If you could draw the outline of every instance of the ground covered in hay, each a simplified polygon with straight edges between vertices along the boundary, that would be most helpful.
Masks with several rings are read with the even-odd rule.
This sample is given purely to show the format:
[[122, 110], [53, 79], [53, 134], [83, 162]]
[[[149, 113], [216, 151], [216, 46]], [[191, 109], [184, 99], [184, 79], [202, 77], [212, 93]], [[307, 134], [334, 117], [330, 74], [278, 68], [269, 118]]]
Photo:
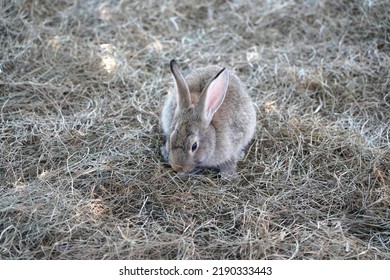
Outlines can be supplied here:
[[[390, 259], [390, 13], [388, 0], [322, 1], [313, 0], [239, 1], [89, 1], [3, 0], [0, 4], [0, 259]], [[257, 115], [257, 132], [243, 160], [239, 162], [237, 178], [225, 178], [211, 171], [185, 178], [178, 177], [163, 161], [159, 151], [162, 141], [159, 116], [165, 95], [172, 89], [173, 83], [168, 64], [173, 57], [180, 63], [184, 73], [195, 67], [213, 64], [228, 67], [244, 81], [256, 105]]]

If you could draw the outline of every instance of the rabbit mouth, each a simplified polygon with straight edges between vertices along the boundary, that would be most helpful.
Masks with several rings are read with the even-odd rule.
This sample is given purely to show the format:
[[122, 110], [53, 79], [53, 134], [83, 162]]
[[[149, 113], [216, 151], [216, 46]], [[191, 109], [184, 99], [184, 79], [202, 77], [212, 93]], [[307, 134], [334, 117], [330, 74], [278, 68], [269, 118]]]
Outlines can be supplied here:
[[181, 164], [172, 160], [169, 160], [169, 163], [172, 168], [175, 172], [186, 173], [191, 173], [191, 174], [195, 173], [200, 169], [202, 169], [201, 164], [202, 166], [203, 160], [196, 159], [195, 162], [194, 162], [190, 164]]
[[191, 173], [194, 169], [195, 171], [195, 167], [185, 166], [177, 164], [171, 163], [171, 165], [172, 169], [176, 172], [183, 173]]
[[187, 170], [189, 169], [185, 167], [185, 166], [173, 163], [171, 163], [171, 167], [172, 167], [174, 171], [178, 172], [182, 172], [186, 173], [190, 171]]

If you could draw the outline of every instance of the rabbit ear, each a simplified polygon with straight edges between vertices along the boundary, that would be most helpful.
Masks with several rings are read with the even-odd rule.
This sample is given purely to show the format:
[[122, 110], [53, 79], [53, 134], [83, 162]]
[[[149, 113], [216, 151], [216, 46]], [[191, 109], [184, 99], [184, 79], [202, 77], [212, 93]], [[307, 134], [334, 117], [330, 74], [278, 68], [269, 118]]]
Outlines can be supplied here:
[[224, 67], [215, 77], [203, 91], [199, 102], [202, 110], [202, 117], [205, 124], [208, 125], [211, 121], [215, 112], [217, 111], [223, 102], [227, 91], [229, 81], [229, 77], [228, 73]]
[[187, 108], [191, 106], [191, 98], [187, 83], [186, 83], [184, 78], [180, 71], [179, 67], [175, 60], [173, 58], [170, 62], [170, 68], [175, 80], [176, 92], [176, 93], [178, 108], [180, 110], [184, 108]]

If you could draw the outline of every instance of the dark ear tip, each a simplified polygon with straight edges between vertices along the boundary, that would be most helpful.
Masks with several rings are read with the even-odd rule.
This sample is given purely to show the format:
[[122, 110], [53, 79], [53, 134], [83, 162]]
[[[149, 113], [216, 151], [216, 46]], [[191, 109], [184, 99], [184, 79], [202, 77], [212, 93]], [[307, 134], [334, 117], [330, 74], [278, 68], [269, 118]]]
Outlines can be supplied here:
[[214, 78], [213, 80], [217, 78], [218, 76], [224, 72], [225, 72], [226, 68], [222, 68], [217, 74]]
[[172, 59], [170, 62], [170, 66], [172, 73], [173, 71], [174, 64], [175, 65], [177, 65], [176, 61], [174, 60], [176, 59]]

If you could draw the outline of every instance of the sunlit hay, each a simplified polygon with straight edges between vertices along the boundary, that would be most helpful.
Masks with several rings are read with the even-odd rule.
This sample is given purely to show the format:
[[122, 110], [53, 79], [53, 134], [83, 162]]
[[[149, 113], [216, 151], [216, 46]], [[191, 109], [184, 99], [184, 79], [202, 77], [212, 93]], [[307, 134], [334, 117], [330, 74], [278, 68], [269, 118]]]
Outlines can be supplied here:
[[[0, 259], [390, 259], [390, 108], [389, 1], [240, 1], [230, 2], [164, 1], [19, 1], [5, 0], [0, 6]], [[159, 118], [164, 97], [174, 87], [168, 64], [173, 57], [179, 62], [185, 75], [193, 68], [216, 63], [235, 72], [247, 87], [257, 110], [257, 132], [238, 165], [236, 178], [223, 176], [211, 170], [185, 178], [177, 175], [162, 159], [159, 151], [163, 141]]]

